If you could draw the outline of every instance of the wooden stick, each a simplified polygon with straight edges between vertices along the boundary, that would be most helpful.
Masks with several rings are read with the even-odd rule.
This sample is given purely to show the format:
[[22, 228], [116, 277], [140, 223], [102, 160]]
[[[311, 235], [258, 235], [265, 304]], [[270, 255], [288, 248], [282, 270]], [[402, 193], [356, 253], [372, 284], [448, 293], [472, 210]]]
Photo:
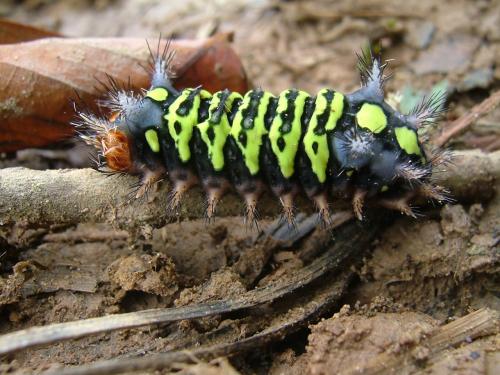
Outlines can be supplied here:
[[[418, 345], [425, 345], [429, 350], [429, 357], [433, 357], [450, 347], [453, 347], [465, 342], [468, 339], [473, 339], [498, 333], [500, 330], [500, 315], [498, 311], [493, 310], [486, 308], [482, 308], [441, 327], [432, 335], [426, 340], [421, 341]], [[371, 360], [364, 366], [357, 364], [355, 368], [347, 369], [346, 374], [357, 374], [361, 373], [369, 375], [386, 374], [404, 374], [411, 373], [416, 366], [415, 360], [411, 356], [411, 349], [415, 348], [413, 346], [401, 354], [389, 353], [385, 352], [377, 356]]]
[[284, 313], [279, 319], [273, 319], [269, 316], [270, 325], [261, 331], [241, 339], [234, 339], [236, 335], [232, 333], [224, 340], [219, 340], [212, 345], [184, 350], [178, 350], [162, 353], [157, 353], [142, 357], [123, 358], [99, 361], [91, 364], [74, 367], [70, 367], [60, 370], [50, 371], [45, 375], [105, 375], [127, 373], [140, 371], [168, 369], [177, 363], [190, 362], [201, 360], [209, 360], [214, 358], [230, 356], [257, 348], [261, 348], [273, 341], [279, 340], [305, 326], [325, 313], [326, 309], [337, 303], [347, 285], [349, 279], [345, 272], [339, 275], [338, 280], [323, 284], [308, 303], [299, 307], [297, 313], [293, 314]]
[[[191, 190], [187, 193], [178, 216], [169, 217], [167, 207], [168, 183], [163, 182], [151, 203], [140, 200], [130, 201], [128, 195], [132, 184], [137, 181], [135, 177], [129, 176], [120, 177], [116, 176], [106, 177], [99, 173], [90, 169], [72, 170], [53, 170], [39, 171], [22, 168], [8, 168], [0, 170], [0, 225], [6, 225], [22, 222], [34, 227], [45, 227], [55, 223], [64, 224], [74, 224], [84, 222], [111, 222], [117, 227], [132, 229], [146, 224], [160, 226], [170, 221], [204, 217], [205, 198], [203, 192], [197, 188]], [[478, 151], [461, 151], [454, 154], [454, 166], [450, 166], [446, 171], [435, 174], [435, 182], [448, 188], [456, 200], [486, 200], [495, 193], [494, 180], [500, 178], [500, 152], [488, 154]], [[217, 216], [235, 216], [241, 214], [244, 208], [241, 198], [229, 193], [218, 206]], [[278, 216], [282, 209], [276, 199], [266, 196], [258, 205], [260, 216]], [[314, 206], [308, 201], [303, 199], [298, 202], [299, 209], [311, 212]]]
[[436, 146], [441, 147], [451, 140], [451, 139], [464, 131], [482, 117], [488, 113], [500, 104], [500, 91], [496, 91], [483, 101], [475, 106], [469, 111], [468, 111], [462, 116], [445, 126], [442, 133], [435, 141]]

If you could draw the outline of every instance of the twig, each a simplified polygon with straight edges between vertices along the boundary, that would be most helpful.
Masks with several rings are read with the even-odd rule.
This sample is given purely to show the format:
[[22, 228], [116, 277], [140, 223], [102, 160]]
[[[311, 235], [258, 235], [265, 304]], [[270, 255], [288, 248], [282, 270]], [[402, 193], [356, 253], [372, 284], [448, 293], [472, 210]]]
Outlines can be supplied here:
[[238, 299], [226, 301], [223, 300], [176, 308], [154, 309], [137, 312], [113, 315], [102, 317], [26, 329], [0, 336], [0, 355], [6, 354], [28, 348], [33, 346], [77, 338], [94, 334], [128, 328], [133, 328], [147, 325], [200, 318], [244, 309], [275, 301], [311, 283], [336, 267], [349, 256], [365, 247], [376, 232], [378, 225], [372, 222], [365, 230], [360, 231], [357, 224], [346, 225], [337, 235], [338, 241], [327, 252], [293, 276], [288, 281], [277, 285], [254, 289]]
[[337, 303], [348, 282], [348, 278], [344, 272], [335, 282], [324, 283], [313, 296], [309, 303], [298, 306], [299, 314], [287, 314], [271, 321], [271, 325], [249, 337], [235, 341], [233, 332], [226, 337], [227, 341], [195, 349], [174, 351], [154, 354], [148, 356], [108, 360], [102, 361], [87, 365], [48, 372], [46, 375], [102, 375], [151, 370], [158, 370], [168, 368], [176, 363], [185, 362], [191, 362], [195, 359], [207, 360], [223, 356], [229, 356], [248, 351], [254, 348], [261, 348], [272, 341], [279, 340], [305, 326], [322, 315], [326, 309]]
[[[7, 225], [20, 222], [35, 227], [45, 227], [52, 224], [74, 224], [84, 222], [110, 222], [119, 227], [129, 229], [147, 224], [158, 226], [175, 219], [204, 218], [204, 193], [199, 189], [193, 189], [187, 193], [178, 216], [169, 217], [167, 207], [168, 183], [162, 183], [151, 204], [141, 201], [130, 202], [128, 196], [132, 184], [137, 181], [135, 177], [127, 176], [120, 177], [114, 176], [107, 178], [91, 169], [73, 170], [54, 170], [38, 171], [21, 168], [8, 168], [0, 170], [0, 225]], [[455, 199], [486, 199], [494, 193], [493, 180], [500, 178], [500, 152], [488, 154], [477, 151], [455, 152], [455, 167], [451, 166], [447, 171], [436, 174], [435, 179], [437, 183], [448, 188]], [[243, 213], [243, 201], [232, 193], [224, 197], [217, 210], [217, 216], [234, 216]], [[258, 205], [261, 216], [277, 216], [282, 211], [276, 199], [266, 196]], [[300, 210], [313, 211], [312, 204], [304, 199], [297, 203]]]
[[479, 119], [488, 113], [500, 104], [500, 91], [496, 91], [483, 101], [475, 106], [469, 111], [454, 121], [445, 126], [442, 134], [435, 140], [435, 144], [440, 147], [444, 145], [454, 137], [461, 133], [474, 123]]

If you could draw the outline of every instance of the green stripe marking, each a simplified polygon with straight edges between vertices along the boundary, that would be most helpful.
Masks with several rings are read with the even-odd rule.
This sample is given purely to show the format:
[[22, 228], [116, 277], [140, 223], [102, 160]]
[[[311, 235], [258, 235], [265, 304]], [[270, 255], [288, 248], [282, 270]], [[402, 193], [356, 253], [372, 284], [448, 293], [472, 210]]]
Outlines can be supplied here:
[[228, 101], [232, 98], [231, 102], [237, 98], [241, 98], [241, 94], [234, 95], [227, 90], [215, 93], [212, 98], [208, 111], [209, 111], [209, 115], [208, 119], [197, 125], [201, 135], [201, 137], [207, 148], [208, 153], [208, 157], [213, 167], [217, 171], [224, 169], [224, 146], [231, 129], [227, 116], [226, 110]]
[[199, 89], [184, 89], [169, 107], [169, 112], [163, 117], [166, 119], [169, 133], [175, 143], [179, 157], [182, 162], [188, 162], [191, 157], [191, 151], [189, 145], [192, 137], [194, 125], [195, 127], [198, 122], [198, 112], [200, 105], [200, 96]]
[[260, 168], [259, 162], [260, 158], [260, 152], [263, 141], [263, 136], [268, 133], [264, 121], [264, 117], [268, 107], [272, 95], [268, 92], [264, 92], [259, 90], [251, 90], [245, 94], [233, 121], [230, 134], [232, 136], [241, 152], [246, 166], [251, 174], [255, 175], [259, 172]]
[[328, 146], [327, 133], [335, 129], [338, 121], [342, 117], [344, 106], [344, 96], [340, 93], [334, 92], [328, 89], [324, 89], [318, 92], [315, 102], [315, 108], [310, 121], [303, 141], [305, 151], [311, 163], [311, 168], [320, 183], [326, 182], [326, 172], [330, 154]]
[[295, 158], [298, 148], [302, 132], [301, 129], [301, 117], [304, 110], [305, 100], [310, 97], [306, 92], [294, 90], [284, 90], [279, 96], [276, 114], [271, 124], [269, 135], [273, 152], [277, 158], [281, 173], [285, 178], [289, 178], [294, 174]]

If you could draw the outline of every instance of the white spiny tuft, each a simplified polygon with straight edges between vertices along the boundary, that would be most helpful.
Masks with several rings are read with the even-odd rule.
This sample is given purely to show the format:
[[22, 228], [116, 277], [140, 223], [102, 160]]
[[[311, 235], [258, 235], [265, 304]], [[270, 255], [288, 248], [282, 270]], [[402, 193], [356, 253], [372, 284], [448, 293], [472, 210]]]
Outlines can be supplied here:
[[119, 90], [119, 91], [110, 92], [107, 99], [100, 101], [99, 100], [99, 104], [117, 114], [122, 115], [126, 118], [130, 116], [130, 114], [140, 106], [142, 98], [142, 96], [134, 93], [130, 91]]
[[100, 82], [106, 93], [106, 98], [97, 102], [102, 107], [109, 109], [113, 113], [127, 117], [135, 110], [139, 107], [143, 96], [134, 92], [130, 87], [130, 82], [126, 87], [118, 83], [114, 78], [107, 74], [107, 83]]
[[397, 164], [396, 169], [396, 176], [404, 179], [410, 181], [417, 181], [421, 180], [426, 177], [428, 177], [431, 173], [430, 169], [424, 167], [418, 166], [414, 163], [410, 161], [407, 161]]
[[352, 158], [356, 158], [360, 156], [370, 154], [372, 149], [372, 145], [374, 140], [374, 137], [372, 133], [364, 132], [356, 132], [350, 131], [345, 134], [345, 139], [349, 142], [346, 143], [347, 150]]
[[446, 90], [436, 90], [431, 95], [422, 98], [422, 99], [406, 116], [407, 121], [416, 129], [417, 129], [423, 126], [435, 123], [443, 114], [447, 110], [445, 106], [447, 98], [447, 94]]

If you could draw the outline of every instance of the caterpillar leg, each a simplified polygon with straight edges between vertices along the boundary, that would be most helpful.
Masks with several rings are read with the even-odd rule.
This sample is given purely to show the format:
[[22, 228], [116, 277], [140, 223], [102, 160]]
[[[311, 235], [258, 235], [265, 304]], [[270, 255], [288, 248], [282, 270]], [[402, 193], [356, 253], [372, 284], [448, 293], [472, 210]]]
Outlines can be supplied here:
[[207, 222], [211, 222], [215, 215], [217, 203], [219, 202], [223, 194], [223, 191], [214, 189], [210, 189], [207, 194], [207, 206], [206, 210], [205, 215]]
[[318, 217], [326, 228], [327, 227], [331, 224], [331, 216], [327, 198], [327, 196], [326, 192], [323, 192], [311, 198], [315, 204], [318, 210]]
[[352, 205], [354, 213], [357, 219], [361, 221], [363, 218], [363, 208], [367, 191], [365, 190], [360, 189], [356, 189], [353, 196], [352, 201]]
[[259, 227], [258, 220], [259, 220], [257, 208], [256, 207], [260, 194], [252, 192], [244, 194], [245, 206], [246, 204], [245, 210], [245, 214], [244, 223], [251, 227], [255, 227], [258, 231]]
[[397, 211], [408, 216], [415, 218], [417, 218], [417, 212], [410, 206], [409, 201], [416, 195], [412, 192], [400, 197], [389, 199], [382, 199], [377, 202], [382, 207], [392, 210]]
[[189, 173], [188, 174], [181, 176], [185, 178], [180, 178], [177, 176], [172, 176], [173, 188], [169, 195], [167, 206], [167, 209], [170, 215], [177, 215], [184, 195], [189, 189], [197, 184], [197, 178], [193, 174]]
[[254, 178], [253, 179], [249, 179], [235, 186], [237, 192], [243, 199], [245, 203], [244, 218], [244, 222], [247, 226], [254, 227], [259, 230], [258, 220], [259, 220], [257, 209], [257, 203], [265, 189], [265, 186], [262, 180]]
[[214, 184], [206, 185], [205, 188], [207, 198], [207, 205], [205, 215], [207, 222], [210, 222], [214, 218], [216, 210], [216, 206], [229, 187], [229, 183], [226, 181], [221, 182], [223, 183], [218, 184]]
[[283, 211], [283, 216], [291, 227], [296, 227], [295, 218], [295, 213], [294, 198], [295, 194], [293, 192], [289, 192], [280, 196], [279, 198], [282, 205]]
[[136, 191], [135, 198], [138, 199], [143, 197], [147, 195], [147, 194], [153, 186], [162, 179], [165, 173], [165, 169], [150, 170], [148, 169], [143, 175], [140, 183]]

